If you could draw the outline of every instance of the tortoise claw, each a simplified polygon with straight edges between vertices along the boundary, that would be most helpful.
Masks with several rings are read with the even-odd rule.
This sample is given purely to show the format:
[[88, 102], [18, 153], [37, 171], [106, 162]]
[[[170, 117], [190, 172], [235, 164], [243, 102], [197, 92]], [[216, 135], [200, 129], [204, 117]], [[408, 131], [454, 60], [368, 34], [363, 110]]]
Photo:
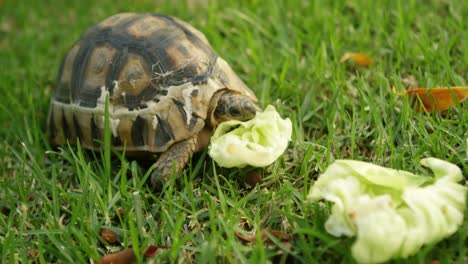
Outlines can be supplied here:
[[154, 171], [151, 176], [151, 185], [154, 192], [161, 192], [163, 188], [165, 183], [168, 180], [165, 180], [161, 172], [162, 171]]
[[197, 135], [195, 137], [179, 142], [171, 146], [166, 152], [162, 153], [157, 162], [153, 172], [151, 176], [151, 185], [154, 191], [157, 192], [161, 191], [166, 183], [172, 175], [177, 175], [181, 172], [192, 156], [195, 151], [197, 144]]

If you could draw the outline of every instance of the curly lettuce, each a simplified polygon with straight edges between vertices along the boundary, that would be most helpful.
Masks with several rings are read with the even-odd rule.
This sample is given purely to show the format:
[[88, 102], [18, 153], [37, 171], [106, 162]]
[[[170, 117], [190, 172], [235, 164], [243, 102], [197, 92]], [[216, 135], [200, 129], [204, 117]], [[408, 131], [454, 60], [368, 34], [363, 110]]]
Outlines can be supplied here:
[[209, 154], [221, 167], [244, 167], [248, 165], [259, 167], [267, 166], [271, 164], [282, 155], [291, 139], [292, 129], [292, 124], [290, 118], [282, 119], [274, 107], [270, 105], [262, 112], [257, 112], [255, 117], [248, 121], [243, 122], [235, 120], [226, 121], [219, 125], [211, 138], [211, 144], [209, 150]]
[[437, 242], [455, 233], [463, 221], [466, 199], [467, 187], [458, 183], [463, 180], [462, 171], [455, 165], [445, 161], [433, 158], [426, 158], [421, 160], [421, 164], [431, 169], [435, 177], [420, 176], [404, 171], [391, 169], [360, 161], [346, 160], [339, 160], [333, 163], [317, 180], [310, 190], [308, 198], [313, 201], [324, 199], [333, 203], [331, 214], [325, 224], [325, 230], [335, 236], [357, 236], [351, 250], [354, 258], [361, 263], [378, 263], [387, 261], [392, 258], [405, 258], [414, 254], [425, 244]]

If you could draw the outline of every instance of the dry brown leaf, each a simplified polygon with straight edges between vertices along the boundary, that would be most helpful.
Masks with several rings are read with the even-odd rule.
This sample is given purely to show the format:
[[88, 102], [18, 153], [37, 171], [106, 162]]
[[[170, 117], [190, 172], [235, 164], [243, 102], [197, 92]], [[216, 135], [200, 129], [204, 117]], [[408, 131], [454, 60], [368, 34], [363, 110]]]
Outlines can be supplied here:
[[243, 235], [237, 232], [234, 232], [235, 236], [244, 242], [252, 242], [256, 240], [256, 235]]
[[340, 63], [343, 63], [349, 60], [353, 61], [356, 64], [360, 66], [363, 66], [368, 67], [371, 63], [372, 65], [373, 60], [370, 56], [364, 53], [354, 53], [346, 52], [342, 58], [340, 59]]
[[[103, 264], [126, 264], [135, 263], [136, 259], [136, 256], [134, 252], [133, 248], [128, 248], [121, 251], [114, 253], [106, 255], [102, 258], [101, 257], [100, 263]], [[147, 258], [155, 256], [159, 247], [154, 245], [149, 245], [145, 250], [143, 255], [146, 259]], [[169, 248], [167, 247], [162, 247], [165, 248]]]
[[252, 188], [254, 188], [254, 187], [262, 182], [262, 176], [259, 172], [255, 171], [251, 171], [249, 172], [248, 172], [245, 178], [245, 182]]
[[128, 264], [133, 263], [136, 261], [136, 257], [134, 252], [132, 248], [128, 248], [121, 251], [104, 256], [100, 261], [101, 264]]
[[408, 90], [403, 93], [397, 93], [395, 87], [391, 87], [395, 95], [402, 96], [408, 96], [417, 98], [414, 108], [418, 111], [426, 111], [430, 112], [435, 111], [444, 111], [454, 106], [458, 103], [462, 102], [468, 98], [468, 87], [449, 87], [427, 88], [413, 88]]
[[102, 229], [100, 234], [102, 238], [108, 242], [108, 243], [113, 244], [115, 243], [117, 238], [117, 234], [114, 232], [108, 229]]
[[153, 245], [149, 245], [147, 249], [145, 250], [144, 255], [146, 257], [152, 257], [156, 255], [158, 248], [157, 246]]

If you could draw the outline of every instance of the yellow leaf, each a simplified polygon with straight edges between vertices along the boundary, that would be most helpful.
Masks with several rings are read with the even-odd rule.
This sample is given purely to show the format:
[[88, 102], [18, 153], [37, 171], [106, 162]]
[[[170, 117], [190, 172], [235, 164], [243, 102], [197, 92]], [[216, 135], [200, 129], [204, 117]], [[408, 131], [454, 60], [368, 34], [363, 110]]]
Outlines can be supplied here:
[[393, 92], [398, 96], [403, 96], [405, 95], [417, 98], [415, 108], [418, 111], [444, 111], [452, 107], [468, 98], [468, 87], [448, 87], [426, 88], [415, 88], [405, 91], [405, 93], [397, 93], [395, 87], [392, 87]]
[[358, 65], [367, 67], [371, 64], [373, 60], [371, 57], [364, 53], [350, 53], [348, 52], [344, 54], [344, 56], [340, 59], [340, 63], [343, 63], [347, 61], [347, 60], [351, 60], [352, 61]]

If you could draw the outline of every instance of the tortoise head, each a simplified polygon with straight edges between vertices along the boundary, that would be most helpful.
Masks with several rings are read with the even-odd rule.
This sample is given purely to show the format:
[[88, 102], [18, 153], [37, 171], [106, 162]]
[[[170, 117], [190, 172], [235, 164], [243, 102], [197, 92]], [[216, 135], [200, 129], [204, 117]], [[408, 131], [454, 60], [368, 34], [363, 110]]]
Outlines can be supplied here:
[[261, 110], [255, 103], [257, 99], [239, 93], [235, 91], [229, 90], [221, 90], [214, 96], [210, 104], [210, 126], [214, 128], [220, 123], [225, 121], [232, 120], [238, 120], [243, 121], [248, 120], [254, 117], [257, 111]]

